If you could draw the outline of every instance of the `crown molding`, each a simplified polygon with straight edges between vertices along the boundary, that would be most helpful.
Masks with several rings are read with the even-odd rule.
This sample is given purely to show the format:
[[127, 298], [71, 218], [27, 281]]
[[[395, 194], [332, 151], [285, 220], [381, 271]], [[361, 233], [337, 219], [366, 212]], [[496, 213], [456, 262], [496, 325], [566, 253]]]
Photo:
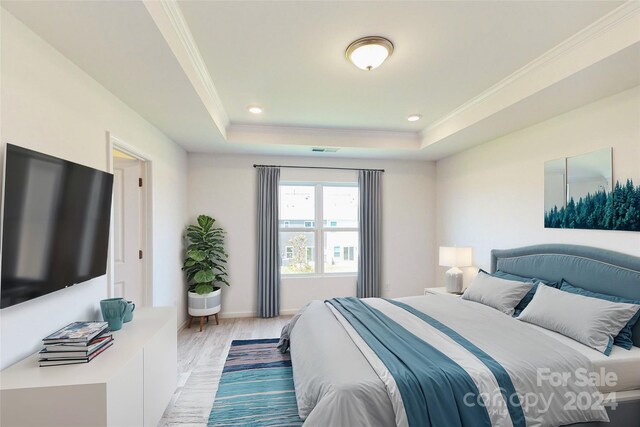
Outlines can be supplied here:
[[359, 135], [376, 138], [383, 138], [392, 137], [410, 140], [414, 140], [419, 137], [419, 132], [409, 131], [397, 131], [381, 129], [353, 128], [325, 127], [301, 126], [277, 125], [262, 125], [250, 123], [234, 122], [230, 124], [229, 129], [235, 131], [270, 133], [308, 134], [326, 134], [348, 136]]
[[291, 145], [317, 146], [343, 148], [361, 148], [386, 149], [390, 147], [401, 150], [418, 150], [420, 146], [420, 136], [418, 132], [362, 129], [340, 128], [332, 128], [270, 125], [258, 125], [243, 123], [233, 123], [227, 129], [228, 141], [234, 143], [249, 143]]
[[629, 20], [640, 16], [640, 2], [636, 0], [629, 0], [617, 8], [543, 54], [481, 93], [463, 104], [446, 115], [432, 123], [421, 132], [423, 137], [427, 136], [430, 132], [446, 124], [483, 103], [488, 102], [495, 96], [504, 91], [517, 82], [534, 74], [555, 60], [568, 55], [605, 34], [623, 25]]
[[226, 134], [230, 121], [223, 104], [216, 89], [208, 70], [182, 12], [176, 0], [143, 0], [144, 4], [161, 33], [201, 99], [205, 107], [222, 135], [226, 138]]

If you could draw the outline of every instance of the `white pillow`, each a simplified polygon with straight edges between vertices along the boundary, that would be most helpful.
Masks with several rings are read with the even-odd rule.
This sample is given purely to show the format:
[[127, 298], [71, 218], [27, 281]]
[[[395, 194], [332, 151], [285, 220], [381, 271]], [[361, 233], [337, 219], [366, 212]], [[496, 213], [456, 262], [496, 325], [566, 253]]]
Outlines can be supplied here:
[[489, 275], [480, 271], [469, 287], [462, 296], [462, 299], [478, 302], [496, 309], [508, 315], [512, 315], [515, 307], [529, 291], [533, 287], [533, 282], [521, 282], [503, 279]]
[[624, 303], [619, 303], [572, 293], [545, 286], [539, 286], [532, 300], [518, 317], [518, 319], [562, 334], [597, 350], [607, 355], [610, 353], [614, 338], [640, 308], [640, 305]]

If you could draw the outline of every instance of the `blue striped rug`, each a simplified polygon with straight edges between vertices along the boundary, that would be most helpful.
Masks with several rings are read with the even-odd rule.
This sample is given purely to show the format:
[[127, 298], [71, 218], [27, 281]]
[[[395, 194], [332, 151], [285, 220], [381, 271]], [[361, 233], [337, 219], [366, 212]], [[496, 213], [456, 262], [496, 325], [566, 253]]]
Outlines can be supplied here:
[[213, 406], [209, 417], [208, 426], [300, 426], [303, 422], [298, 416], [292, 373], [290, 353], [282, 354], [275, 348], [279, 339], [261, 339], [257, 340], [233, 340], [224, 368]]

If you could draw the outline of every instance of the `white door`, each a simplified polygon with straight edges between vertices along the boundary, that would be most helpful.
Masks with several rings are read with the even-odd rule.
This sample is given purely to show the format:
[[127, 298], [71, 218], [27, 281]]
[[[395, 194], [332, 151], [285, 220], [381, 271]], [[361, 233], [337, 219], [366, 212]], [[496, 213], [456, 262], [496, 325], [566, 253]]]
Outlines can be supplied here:
[[114, 152], [113, 172], [114, 176], [114, 297], [122, 297], [133, 302], [138, 306], [144, 306], [146, 302], [144, 298], [145, 293], [142, 281], [142, 234], [142, 191], [140, 186], [142, 173], [142, 161], [123, 154]]

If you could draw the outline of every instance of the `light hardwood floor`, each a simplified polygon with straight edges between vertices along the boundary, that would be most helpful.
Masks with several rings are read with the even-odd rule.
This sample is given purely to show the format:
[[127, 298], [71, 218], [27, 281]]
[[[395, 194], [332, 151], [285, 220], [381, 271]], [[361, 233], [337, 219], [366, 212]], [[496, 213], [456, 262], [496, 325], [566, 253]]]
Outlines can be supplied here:
[[230, 319], [220, 319], [220, 325], [215, 325], [213, 318], [205, 325], [205, 329], [201, 333], [195, 321], [191, 329], [182, 329], [178, 335], [178, 387], [159, 424], [160, 427], [177, 426], [206, 426], [226, 357], [232, 340], [241, 339], [276, 338], [280, 336], [281, 329], [292, 316], [281, 316], [277, 318], [266, 319], [256, 318]]

